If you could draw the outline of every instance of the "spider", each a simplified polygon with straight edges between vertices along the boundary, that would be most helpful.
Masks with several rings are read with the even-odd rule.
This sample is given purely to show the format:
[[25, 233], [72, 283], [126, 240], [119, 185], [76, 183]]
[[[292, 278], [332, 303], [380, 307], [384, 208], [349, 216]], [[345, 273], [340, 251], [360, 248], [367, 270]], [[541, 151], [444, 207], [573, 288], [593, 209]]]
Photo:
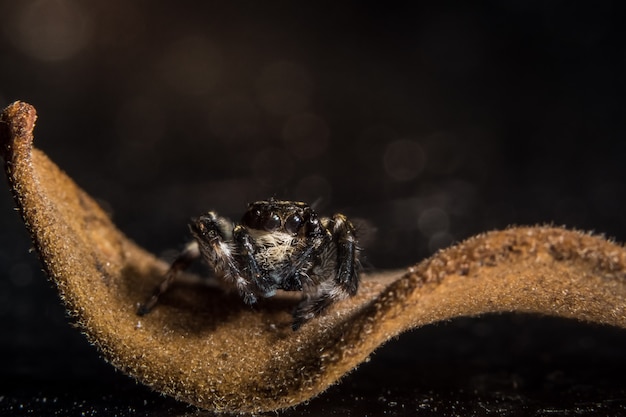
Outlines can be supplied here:
[[359, 252], [353, 224], [342, 214], [336, 214], [331, 218], [318, 216], [310, 206], [302, 202], [284, 201], [272, 199], [250, 203], [240, 223], [235, 224], [211, 211], [192, 220], [189, 227], [194, 239], [173, 262], [160, 285], [156, 287], [152, 295], [138, 310], [139, 315], [147, 314], [157, 303], [160, 296], [168, 290], [183, 270], [200, 257], [206, 262], [219, 282], [227, 288], [236, 289], [246, 304], [252, 305], [260, 298], [272, 297], [278, 290], [303, 292], [303, 297], [293, 313], [292, 330], [296, 330], [309, 320], [317, 316], [336, 301], [355, 295], [359, 285]]

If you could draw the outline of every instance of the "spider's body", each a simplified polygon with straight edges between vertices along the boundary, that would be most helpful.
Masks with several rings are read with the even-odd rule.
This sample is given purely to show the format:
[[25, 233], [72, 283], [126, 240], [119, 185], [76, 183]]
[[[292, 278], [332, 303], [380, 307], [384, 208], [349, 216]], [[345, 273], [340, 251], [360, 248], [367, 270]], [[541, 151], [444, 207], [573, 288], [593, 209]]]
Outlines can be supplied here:
[[303, 298], [294, 313], [293, 329], [297, 329], [304, 323], [319, 314], [335, 301], [356, 294], [358, 287], [358, 250], [354, 228], [344, 215], [337, 214], [330, 218], [321, 218], [305, 203], [271, 199], [250, 204], [240, 223], [234, 225], [228, 220], [213, 212], [209, 212], [191, 221], [190, 228], [194, 240], [173, 263], [164, 280], [149, 301], [140, 308], [139, 313], [144, 315], [155, 305], [160, 295], [167, 290], [179, 272], [185, 268], [195, 259], [202, 257], [222, 284], [237, 290], [247, 304], [254, 304], [259, 297], [271, 297], [279, 290], [303, 292]]

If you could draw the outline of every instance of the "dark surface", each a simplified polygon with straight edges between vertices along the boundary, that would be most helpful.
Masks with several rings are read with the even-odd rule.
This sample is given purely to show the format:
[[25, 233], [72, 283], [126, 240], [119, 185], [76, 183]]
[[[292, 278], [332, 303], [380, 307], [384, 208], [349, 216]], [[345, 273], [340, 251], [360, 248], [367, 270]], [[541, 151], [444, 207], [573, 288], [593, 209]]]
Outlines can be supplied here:
[[[624, 6], [617, 2], [447, 1], [387, 5], [379, 2], [304, 3], [274, 2], [154, 2], [42, 0], [0, 3], [0, 107], [20, 98], [36, 106], [39, 116], [35, 143], [110, 211], [119, 227], [143, 246], [168, 258], [186, 242], [186, 219], [210, 208], [237, 219], [249, 201], [272, 196], [318, 202], [319, 211], [327, 215], [339, 211], [370, 223], [366, 265], [377, 268], [396, 268], [414, 263], [441, 247], [479, 232], [514, 224], [552, 223], [602, 233], [626, 242], [625, 125]], [[457, 320], [416, 331], [388, 344], [335, 388], [290, 414], [416, 415], [624, 415], [626, 332], [560, 320], [513, 316]], [[71, 328], [54, 290], [45, 280], [8, 192], [0, 193], [0, 395], [0, 415], [196, 415], [195, 409], [149, 392], [102, 362], [76, 329]]]

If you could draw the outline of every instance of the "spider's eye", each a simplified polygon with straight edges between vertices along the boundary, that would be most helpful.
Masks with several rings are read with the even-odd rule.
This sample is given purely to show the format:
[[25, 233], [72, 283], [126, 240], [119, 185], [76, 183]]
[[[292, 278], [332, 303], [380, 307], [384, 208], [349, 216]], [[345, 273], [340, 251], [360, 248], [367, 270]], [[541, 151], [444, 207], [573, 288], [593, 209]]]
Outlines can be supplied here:
[[265, 216], [264, 215], [263, 224], [263, 228], [267, 231], [273, 231], [277, 229], [281, 226], [281, 219], [277, 214], [273, 213], [270, 213]]
[[254, 210], [251, 209], [247, 211], [243, 217], [242, 222], [245, 226], [254, 229], [259, 229], [261, 224], [261, 213], [258, 209]]
[[295, 213], [294, 213], [287, 218], [285, 222], [285, 230], [290, 233], [296, 233], [302, 224], [303, 220], [301, 216], [299, 214]]
[[316, 214], [312, 214], [309, 220], [307, 221], [306, 230], [307, 235], [311, 236], [320, 233], [320, 223], [318, 218]]

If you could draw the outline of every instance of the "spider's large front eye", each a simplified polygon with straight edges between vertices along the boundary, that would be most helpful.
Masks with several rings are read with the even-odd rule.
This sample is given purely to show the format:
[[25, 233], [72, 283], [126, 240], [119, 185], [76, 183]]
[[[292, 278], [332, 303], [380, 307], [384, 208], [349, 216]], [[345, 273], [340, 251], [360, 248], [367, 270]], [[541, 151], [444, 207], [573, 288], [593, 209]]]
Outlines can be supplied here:
[[267, 231], [273, 231], [278, 229], [281, 225], [281, 219], [277, 214], [273, 213], [270, 213], [265, 216], [264, 215], [263, 224], [263, 228]]
[[295, 213], [291, 215], [285, 220], [285, 230], [290, 233], [297, 233], [297, 232], [302, 224], [303, 220], [302, 218], [299, 214]]

